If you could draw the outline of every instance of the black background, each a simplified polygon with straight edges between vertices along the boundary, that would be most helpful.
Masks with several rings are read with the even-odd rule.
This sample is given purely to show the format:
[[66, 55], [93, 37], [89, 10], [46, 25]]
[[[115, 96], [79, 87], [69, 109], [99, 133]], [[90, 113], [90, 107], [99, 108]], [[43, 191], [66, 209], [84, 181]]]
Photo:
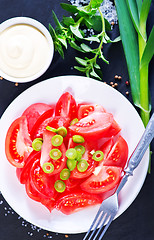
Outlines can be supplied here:
[[[145, 182], [140, 192], [135, 200], [129, 208], [117, 219], [113, 222], [103, 239], [107, 240], [153, 240], [154, 238], [154, 161], [154, 156], [152, 156], [151, 174], [147, 175]], [[84, 234], [65, 235], [65, 234], [54, 233], [45, 231], [34, 226], [27, 222], [15, 213], [9, 206], [0, 194], [0, 240], [6, 240], [10, 239], [17, 240], [28, 240], [33, 239], [37, 240], [41, 239], [70, 239], [79, 240], [83, 238]], [[48, 28], [49, 23], [54, 24], [51, 12], [53, 9], [60, 19], [67, 13], [60, 7], [60, 0], [0, 0], [0, 23], [12, 17], [19, 16], [26, 16], [31, 17], [41, 22]], [[45, 74], [38, 79], [29, 83], [20, 84], [16, 87], [14, 83], [4, 80], [0, 80], [0, 117], [5, 110], [12, 101], [15, 98], [26, 89], [35, 84], [51, 77], [63, 75], [82, 75], [72, 67], [77, 64], [73, 58], [79, 54], [74, 50], [68, 48], [67, 52], [65, 52], [65, 61], [56, 52], [54, 55], [53, 62]], [[117, 89], [132, 102], [131, 94], [127, 95], [126, 92], [131, 88], [124, 83], [129, 80], [127, 70], [125, 59], [121, 42], [113, 44], [109, 44], [103, 48], [106, 58], [110, 60], [110, 64], [101, 63], [103, 71], [103, 80], [109, 84], [113, 81], [115, 82], [114, 76], [117, 74], [122, 76], [122, 81], [117, 81], [118, 85]], [[154, 97], [153, 93], [154, 89], [154, 60], [152, 60], [150, 64], [149, 75], [149, 79], [152, 108], [152, 113], [154, 106]], [[154, 1], [152, 1], [147, 27], [147, 32], [149, 33], [154, 23]], [[111, 39], [118, 35], [118, 26], [115, 25], [111, 34]], [[151, 145], [151, 150], [154, 150], [154, 141]], [[67, 0], [63, 1], [68, 3]]]

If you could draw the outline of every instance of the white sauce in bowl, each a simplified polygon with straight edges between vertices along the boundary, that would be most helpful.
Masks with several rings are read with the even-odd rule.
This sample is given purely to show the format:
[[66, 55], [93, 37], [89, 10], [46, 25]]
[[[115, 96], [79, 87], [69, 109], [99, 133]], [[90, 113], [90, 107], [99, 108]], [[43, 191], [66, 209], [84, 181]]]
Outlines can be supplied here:
[[27, 24], [17, 24], [9, 27], [3, 30], [0, 34], [0, 70], [8, 75], [12, 77], [20, 78], [24, 78], [32, 76], [38, 73], [42, 69], [44, 68], [48, 61], [50, 56], [50, 48], [49, 43], [47, 39], [43, 33], [36, 28], [31, 25]]

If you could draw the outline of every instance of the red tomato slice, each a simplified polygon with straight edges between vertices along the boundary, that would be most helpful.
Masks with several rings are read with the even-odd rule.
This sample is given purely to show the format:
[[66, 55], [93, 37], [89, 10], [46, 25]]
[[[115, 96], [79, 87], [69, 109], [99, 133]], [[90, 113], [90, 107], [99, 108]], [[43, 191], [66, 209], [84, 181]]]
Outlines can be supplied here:
[[22, 116], [26, 116], [28, 123], [28, 129], [30, 132], [35, 123], [38, 118], [46, 111], [52, 108], [54, 108], [49, 105], [44, 103], [36, 103], [31, 105], [23, 112]]
[[125, 167], [127, 161], [128, 155], [128, 147], [127, 143], [122, 136], [119, 136], [113, 147], [109, 153], [105, 159], [104, 157], [103, 165], [108, 166], [117, 166], [123, 168]]
[[25, 185], [27, 195], [32, 199], [32, 200], [37, 201], [41, 203], [46, 207], [47, 207], [50, 212], [55, 208], [55, 200], [54, 198], [50, 198], [46, 197], [36, 190], [32, 184], [31, 185], [31, 180], [29, 179], [27, 179], [27, 181]]
[[56, 105], [55, 111], [55, 115], [60, 116], [66, 117], [70, 119], [71, 120], [77, 117], [77, 107], [76, 102], [72, 95], [68, 92], [64, 92], [66, 93], [62, 94], [58, 101]]
[[100, 105], [94, 104], [79, 104], [78, 107], [79, 105], [78, 110], [78, 118], [79, 120], [83, 118], [88, 116], [90, 114], [95, 111], [102, 112], [106, 112], [104, 108]]
[[68, 178], [66, 181], [65, 179], [66, 189], [67, 190], [69, 191], [76, 188], [77, 187], [78, 188], [83, 180], [82, 179], [70, 178], [72, 177]]
[[70, 131], [74, 134], [79, 134], [88, 139], [96, 140], [97, 139], [105, 137], [111, 137], [115, 135], [121, 130], [120, 128], [113, 118], [113, 115], [109, 113], [99, 112], [93, 112], [88, 116], [81, 119], [80, 120], [80, 121], [73, 125], [69, 127]]
[[43, 133], [46, 128], [47, 125], [53, 120], [53, 116], [54, 110], [55, 109], [51, 108], [45, 112], [37, 119], [30, 132], [31, 139], [36, 139], [34, 138], [42, 137]]
[[109, 196], [110, 194], [114, 192], [118, 185], [121, 178], [121, 175], [122, 169], [118, 167], [106, 166], [101, 166], [103, 167], [98, 166], [100, 169], [99, 173], [96, 175], [94, 175], [94, 174], [81, 184], [81, 189], [87, 192], [97, 194], [103, 194], [104, 199], [105, 198]]
[[98, 204], [100, 204], [102, 201], [99, 195], [92, 195], [87, 193], [80, 190], [77, 190], [71, 193], [66, 194], [59, 199], [58, 200], [56, 204], [56, 208], [63, 213], [67, 215], [71, 214], [85, 208], [85, 207], [89, 207]]
[[[65, 157], [66, 149], [64, 143], [61, 144], [61, 146], [57, 147], [52, 146], [51, 141], [52, 137], [56, 134], [50, 131], [46, 130], [43, 134], [43, 142], [41, 150], [41, 155], [40, 164], [42, 167], [44, 163], [47, 162], [51, 162], [54, 166], [54, 171], [49, 175], [54, 175], [60, 172], [66, 165], [66, 155]], [[59, 159], [55, 160], [51, 159], [49, 155], [50, 151], [54, 148], [55, 148], [59, 149], [62, 153], [62, 155]]]
[[25, 116], [23, 116], [18, 118], [11, 124], [11, 125], [8, 130], [5, 141], [5, 150], [6, 156], [8, 160], [12, 165], [16, 167], [21, 168], [24, 166], [25, 162], [25, 160], [33, 149], [32, 148], [31, 146], [32, 144], [31, 140], [29, 136], [27, 125], [27, 120]]
[[34, 186], [34, 190], [35, 189], [40, 193], [44, 195], [46, 197], [53, 198], [55, 195], [54, 182], [54, 178], [50, 176], [43, 171], [41, 166], [40, 165], [40, 161], [38, 158], [33, 164], [31, 169], [30, 172], [31, 185]]
[[[104, 162], [104, 158], [105, 160], [108, 154], [111, 150], [114, 144], [113, 138], [112, 138], [110, 139], [101, 146], [100, 149], [103, 153], [104, 155], [103, 164]], [[101, 161], [100, 165], [102, 163]]]
[[69, 125], [69, 120], [70, 122], [69, 118], [61, 116], [54, 116], [54, 118], [47, 124], [50, 126], [57, 129], [58, 128], [64, 126], [66, 129]]
[[17, 168], [16, 171], [17, 176], [21, 184], [25, 184], [27, 181], [29, 177], [30, 170], [33, 164], [36, 160], [40, 159], [41, 154], [40, 152], [32, 151], [31, 153], [26, 160], [25, 165], [24, 164], [23, 168]]

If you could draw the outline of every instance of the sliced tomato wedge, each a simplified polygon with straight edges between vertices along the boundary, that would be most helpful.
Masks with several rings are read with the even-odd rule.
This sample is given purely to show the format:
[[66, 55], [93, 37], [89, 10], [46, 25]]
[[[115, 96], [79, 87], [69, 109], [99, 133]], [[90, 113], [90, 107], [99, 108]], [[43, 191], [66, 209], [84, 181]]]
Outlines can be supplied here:
[[50, 126], [57, 129], [58, 128], [63, 126], [67, 128], [69, 125], [69, 120], [70, 122], [69, 118], [61, 116], [54, 116], [54, 117], [48, 124], [48, 126]]
[[123, 168], [125, 167], [127, 161], [128, 155], [128, 147], [127, 143], [122, 136], [119, 136], [117, 140], [111, 150], [108, 155], [104, 158], [103, 165], [108, 166], [117, 166]]
[[55, 194], [54, 183], [54, 178], [50, 176], [43, 171], [41, 166], [40, 165], [40, 159], [37, 159], [33, 164], [31, 169], [30, 172], [31, 185], [34, 186], [35, 189], [46, 197], [48, 197], [53, 198]]
[[113, 118], [113, 115], [109, 113], [99, 112], [93, 112], [88, 116], [81, 119], [80, 120], [80, 121], [73, 125], [69, 127], [69, 128], [73, 135], [74, 134], [79, 134], [88, 139], [92, 139], [94, 140], [105, 137], [105, 138], [114, 136], [115, 135], [121, 130], [119, 126]]
[[77, 117], [77, 107], [76, 102], [74, 98], [69, 92], [65, 92], [65, 93], [61, 95], [61, 96], [57, 102], [55, 110], [55, 115], [65, 117], [70, 119], [71, 120]]
[[[110, 139], [103, 144], [100, 148], [101, 152], [102, 151], [104, 155], [103, 164], [104, 162], [104, 158], [105, 160], [107, 156], [111, 150], [114, 144], [113, 138]], [[100, 164], [102, 163], [101, 161]]]
[[118, 167], [106, 166], [101, 166], [103, 167], [98, 166], [99, 170], [100, 170], [96, 175], [94, 174], [81, 184], [81, 189], [87, 192], [94, 194], [102, 194], [103, 198], [109, 197], [108, 196], [112, 193], [113, 195], [113, 193], [117, 187], [121, 178], [122, 169]]
[[56, 204], [56, 208], [63, 213], [67, 215], [71, 214], [87, 207], [89, 207], [95, 205], [100, 204], [102, 200], [101, 199], [99, 195], [95, 195], [95, 194], [92, 195], [80, 190], [76, 190], [71, 193], [66, 194], [59, 199], [58, 200]]
[[[52, 146], [51, 141], [52, 137], [56, 134], [50, 131], [46, 130], [43, 134], [43, 142], [41, 150], [41, 155], [40, 162], [41, 168], [45, 162], [51, 162], [54, 166], [54, 171], [49, 175], [54, 175], [60, 172], [66, 165], [66, 155], [65, 157], [66, 149], [64, 143], [63, 143], [58, 147], [56, 147]], [[60, 150], [62, 154], [62, 155], [59, 159], [55, 160], [51, 159], [49, 154], [50, 152], [53, 148], [56, 148]]]
[[72, 177], [68, 178], [69, 179], [65, 180], [66, 188], [66, 190], [71, 191], [71, 190], [76, 188], [77, 186], [77, 189], [80, 185], [82, 181], [83, 183], [83, 179], [71, 178]]
[[29, 135], [27, 125], [27, 120], [25, 116], [23, 116], [18, 118], [11, 124], [11, 125], [8, 130], [5, 141], [5, 150], [6, 156], [8, 160], [12, 165], [16, 167], [21, 168], [24, 166], [25, 162], [25, 160], [32, 151], [33, 150], [31, 146], [32, 144], [32, 142]]
[[54, 109], [52, 108], [50, 109], [45, 112], [37, 119], [30, 132], [30, 135], [32, 140], [36, 138], [42, 137], [43, 133], [46, 128], [46, 127], [53, 119], [53, 117]]
[[79, 120], [83, 118], [88, 116], [90, 114], [95, 111], [102, 112], [106, 112], [104, 108], [100, 105], [94, 104], [79, 104], [78, 107], [78, 118]]
[[41, 203], [51, 212], [55, 207], [55, 203], [56, 203], [55, 199], [53, 196], [52, 198], [46, 197], [38, 191], [37, 190], [34, 186], [29, 178], [28, 178], [25, 184], [25, 187], [27, 195], [33, 200]]
[[29, 177], [30, 170], [33, 164], [36, 160], [40, 159], [41, 153], [39, 152], [37, 152], [33, 150], [26, 160], [25, 162], [25, 166], [24, 164], [23, 168], [16, 168], [16, 174], [21, 184], [25, 184], [27, 181]]
[[53, 110], [53, 107], [47, 104], [43, 103], [35, 103], [31, 105], [23, 112], [22, 116], [26, 116], [28, 123], [28, 128], [29, 132], [30, 132], [35, 123], [40, 116], [46, 111], [52, 108]]

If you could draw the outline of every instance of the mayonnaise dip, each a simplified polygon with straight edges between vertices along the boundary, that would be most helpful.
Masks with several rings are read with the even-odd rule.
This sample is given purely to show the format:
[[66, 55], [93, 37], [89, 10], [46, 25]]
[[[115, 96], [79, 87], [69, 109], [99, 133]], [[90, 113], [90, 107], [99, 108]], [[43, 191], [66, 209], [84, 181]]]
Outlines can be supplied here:
[[50, 48], [49, 43], [47, 39], [43, 33], [36, 28], [31, 25], [27, 24], [17, 24], [9, 27], [4, 30], [0, 34], [0, 70], [6, 74], [12, 77], [20, 78], [24, 78], [32, 76], [39, 72], [46, 64], [49, 59], [50, 53]]

